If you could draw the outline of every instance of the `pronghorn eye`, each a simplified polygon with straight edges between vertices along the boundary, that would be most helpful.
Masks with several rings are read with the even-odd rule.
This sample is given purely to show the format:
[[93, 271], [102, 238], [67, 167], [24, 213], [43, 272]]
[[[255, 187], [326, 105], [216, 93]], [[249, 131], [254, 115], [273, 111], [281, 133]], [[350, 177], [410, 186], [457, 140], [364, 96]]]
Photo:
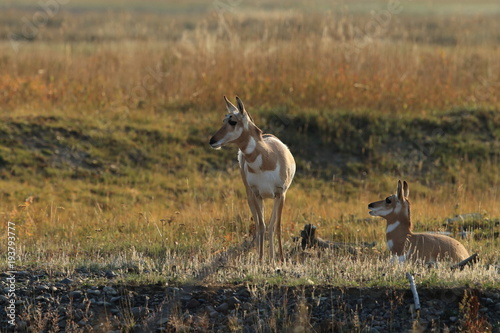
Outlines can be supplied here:
[[230, 119], [229, 118], [228, 122], [231, 126], [235, 126], [237, 123], [237, 122]]
[[390, 197], [387, 197], [385, 201], [386, 201], [387, 204], [391, 204], [391, 200]]

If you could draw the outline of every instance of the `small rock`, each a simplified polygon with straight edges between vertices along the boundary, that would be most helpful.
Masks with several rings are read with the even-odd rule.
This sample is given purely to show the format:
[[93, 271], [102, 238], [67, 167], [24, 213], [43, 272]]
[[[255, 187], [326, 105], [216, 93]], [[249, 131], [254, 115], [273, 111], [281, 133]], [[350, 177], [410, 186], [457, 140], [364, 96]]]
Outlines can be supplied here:
[[250, 326], [250, 325], [254, 326], [253, 325], [256, 321], [258, 317], [257, 313], [254, 310], [253, 312], [249, 312], [246, 316], [244, 320], [244, 322], [245, 324]]
[[458, 317], [456, 316], [452, 316], [450, 317], [449, 318], [450, 322], [455, 323], [458, 319]]
[[88, 304], [85, 302], [78, 302], [78, 304], [75, 304], [75, 307], [81, 310], [85, 310], [86, 309]]
[[156, 323], [161, 326], [165, 325], [169, 322], [169, 318], [167, 317], [161, 319]]
[[237, 305], [241, 305], [242, 302], [237, 298], [233, 296], [227, 299], [227, 303], [228, 303], [230, 308], [232, 309], [236, 307]]
[[[425, 330], [428, 326], [429, 328], [430, 321], [426, 319], [420, 318], [418, 322], [418, 328], [420, 328], [420, 331], [427, 331]], [[418, 332], [418, 329], [417, 330]]]
[[37, 285], [35, 289], [39, 291], [49, 291], [49, 287], [46, 285]]
[[92, 295], [99, 296], [101, 294], [100, 290], [96, 289], [87, 289], [87, 294]]
[[206, 312], [208, 313], [209, 317], [213, 319], [214, 318], [216, 318], [218, 316], [218, 312], [214, 309], [214, 307], [210, 305], [209, 305], [207, 306], [206, 307]]
[[247, 288], [243, 288], [239, 290], [236, 294], [238, 297], [246, 299], [250, 298], [251, 294], [249, 290]]
[[229, 309], [229, 304], [225, 302], [221, 304], [215, 308], [215, 310], [221, 313], [226, 314], [228, 313]]
[[494, 303], [493, 299], [489, 298], [482, 298], [482, 301], [486, 302], [488, 304], [494, 304]]
[[59, 283], [67, 285], [71, 284], [75, 281], [69, 278], [65, 278], [60, 281], [59, 282]]
[[118, 292], [112, 287], [107, 286], [103, 288], [103, 292], [108, 295], [114, 296], [117, 295]]
[[35, 300], [39, 302], [46, 302], [48, 301], [46, 297], [42, 295], [35, 297]]
[[193, 298], [186, 304], [186, 307], [189, 309], [193, 309], [197, 308], [200, 304], [200, 302]]
[[60, 320], [58, 324], [59, 328], [60, 328], [64, 330], [66, 328], [67, 324], [66, 320], [61, 320], [61, 322]]
[[146, 315], [147, 313], [147, 309], [144, 307], [133, 307], [131, 310], [131, 314], [136, 318], [140, 318]]
[[9, 298], [5, 297], [7, 296], [1, 295], [0, 296], [0, 304], [2, 304], [8, 302]]
[[19, 331], [25, 331], [27, 328], [27, 322], [22, 320], [21, 320], [16, 323], [17, 328], [16, 326], [16, 329]]
[[115, 296], [117, 297], [112, 297], [110, 300], [110, 302], [115, 303], [119, 301], [119, 299], [120, 301], [122, 297], [120, 296]]
[[253, 308], [253, 305], [249, 302], [244, 302], [241, 307], [241, 309], [248, 312], [249, 311]]
[[18, 271], [13, 273], [17, 276], [23, 277], [27, 277], [30, 276], [30, 273], [27, 271]]
[[87, 320], [85, 319], [83, 319], [81, 320], [77, 323], [79, 326], [86, 326], [87, 324]]
[[81, 291], [77, 290], [73, 291], [72, 290], [69, 294], [68, 293], [69, 297], [74, 298], [81, 298], [83, 294]]
[[117, 274], [113, 271], [106, 271], [105, 273], [105, 277], [109, 279], [110, 279], [114, 278], [118, 276], [118, 274]]

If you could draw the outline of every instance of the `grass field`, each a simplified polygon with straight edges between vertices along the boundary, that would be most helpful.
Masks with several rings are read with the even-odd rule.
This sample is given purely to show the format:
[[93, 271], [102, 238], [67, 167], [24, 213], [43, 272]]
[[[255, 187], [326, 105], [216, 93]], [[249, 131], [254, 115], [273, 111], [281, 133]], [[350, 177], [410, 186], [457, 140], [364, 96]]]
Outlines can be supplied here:
[[[120, 278], [128, 283], [163, 282], [175, 283], [196, 282], [196, 276], [202, 275], [205, 283], [333, 284], [347, 286], [402, 286], [406, 267], [390, 267], [385, 242], [385, 221], [368, 217], [367, 204], [393, 194], [398, 178], [409, 182], [416, 231], [451, 231], [456, 238], [462, 230], [471, 232], [462, 240], [469, 252], [479, 252], [482, 260], [477, 270], [451, 273], [443, 267], [435, 271], [421, 270], [421, 284], [431, 286], [480, 285], [487, 288], [499, 289], [498, 256], [500, 221], [500, 53], [500, 7], [494, 0], [474, 3], [412, 1], [406, 2], [320, 1], [311, 6], [305, 1], [294, 1], [289, 9], [272, 0], [254, 4], [244, 1], [187, 2], [159, 1], [60, 2], [50, 8], [25, 0], [0, 4], [0, 219], [16, 223], [17, 267], [43, 269], [70, 275], [79, 268], [114, 270], [129, 273]], [[208, 275], [201, 274], [226, 251], [234, 250], [251, 235], [252, 224], [236, 160], [236, 149], [210, 150], [208, 140], [222, 122], [225, 111], [222, 96], [240, 96], [259, 126], [287, 142], [297, 162], [298, 171], [287, 198], [283, 227], [287, 260], [281, 267], [287, 273], [279, 276], [256, 264], [255, 249]], [[378, 242], [356, 259], [342, 252], [301, 262], [292, 240], [308, 222], [316, 225], [322, 238], [343, 242]], [[457, 214], [482, 213], [480, 217], [445, 226], [445, 220]], [[7, 232], [3, 232], [0, 241], [7, 244]]]

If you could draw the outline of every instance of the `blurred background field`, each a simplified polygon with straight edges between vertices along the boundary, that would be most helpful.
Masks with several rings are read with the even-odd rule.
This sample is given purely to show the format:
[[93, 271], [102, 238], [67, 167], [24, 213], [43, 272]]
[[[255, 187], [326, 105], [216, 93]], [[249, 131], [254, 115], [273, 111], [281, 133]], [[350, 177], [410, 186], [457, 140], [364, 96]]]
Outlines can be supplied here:
[[458, 222], [449, 229], [456, 238], [462, 230], [471, 231], [463, 241], [471, 252], [480, 252], [486, 265], [498, 262], [500, 204], [500, 5], [495, 1], [464, 2], [448, 1], [289, 1], [286, 6], [278, 1], [84, 1], [5, 1], [0, 4], [0, 212], [3, 221], [15, 221], [20, 244], [20, 265], [65, 267], [70, 270], [95, 263], [118, 267], [116, 256], [160, 258], [167, 252], [183, 258], [207, 258], [241, 241], [251, 233], [252, 223], [236, 161], [236, 148], [212, 151], [207, 142], [222, 121], [225, 111], [222, 96], [241, 97], [258, 125], [286, 142], [297, 160], [298, 171], [285, 208], [283, 228], [288, 252], [294, 246], [290, 236], [297, 236], [305, 223], [315, 224], [324, 238], [339, 241], [377, 241], [376, 251], [386, 256], [385, 222], [368, 217], [366, 204], [394, 193], [397, 179], [406, 179], [410, 184], [414, 223], [418, 231], [444, 231], [446, 218], [465, 213], [481, 212], [481, 219]]

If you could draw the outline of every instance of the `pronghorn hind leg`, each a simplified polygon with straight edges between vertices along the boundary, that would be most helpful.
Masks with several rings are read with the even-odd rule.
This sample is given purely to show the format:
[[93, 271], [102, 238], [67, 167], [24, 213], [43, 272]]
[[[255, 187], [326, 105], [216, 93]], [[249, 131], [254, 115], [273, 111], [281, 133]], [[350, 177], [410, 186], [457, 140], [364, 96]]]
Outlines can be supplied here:
[[247, 191], [248, 201], [249, 206], [253, 216], [254, 221], [256, 226], [255, 230], [257, 243], [257, 247], [259, 255], [259, 260], [261, 261], [263, 260], [264, 246], [264, 242], [265, 228], [266, 228], [264, 220], [264, 209], [263, 205], [262, 198], [256, 194], [252, 191]]
[[271, 264], [274, 260], [275, 255], [274, 244], [274, 237], [275, 227], [276, 215], [277, 199], [275, 199], [273, 209], [268, 227], [268, 234], [269, 248], [270, 258]]
[[278, 202], [278, 209], [276, 217], [276, 230], [278, 241], [278, 247], [280, 259], [281, 262], [284, 262], [284, 257], [282, 244], [281, 225], [281, 219], [285, 200], [285, 196], [283, 193], [280, 198]]
[[275, 194], [275, 198], [274, 203], [272, 215], [270, 221], [268, 233], [270, 245], [270, 250], [271, 260], [274, 260], [275, 255], [274, 246], [274, 234], [276, 231], [276, 234], [278, 241], [279, 260], [284, 263], [284, 258], [282, 246], [281, 233], [281, 216], [284, 204], [284, 195], [280, 192]]

